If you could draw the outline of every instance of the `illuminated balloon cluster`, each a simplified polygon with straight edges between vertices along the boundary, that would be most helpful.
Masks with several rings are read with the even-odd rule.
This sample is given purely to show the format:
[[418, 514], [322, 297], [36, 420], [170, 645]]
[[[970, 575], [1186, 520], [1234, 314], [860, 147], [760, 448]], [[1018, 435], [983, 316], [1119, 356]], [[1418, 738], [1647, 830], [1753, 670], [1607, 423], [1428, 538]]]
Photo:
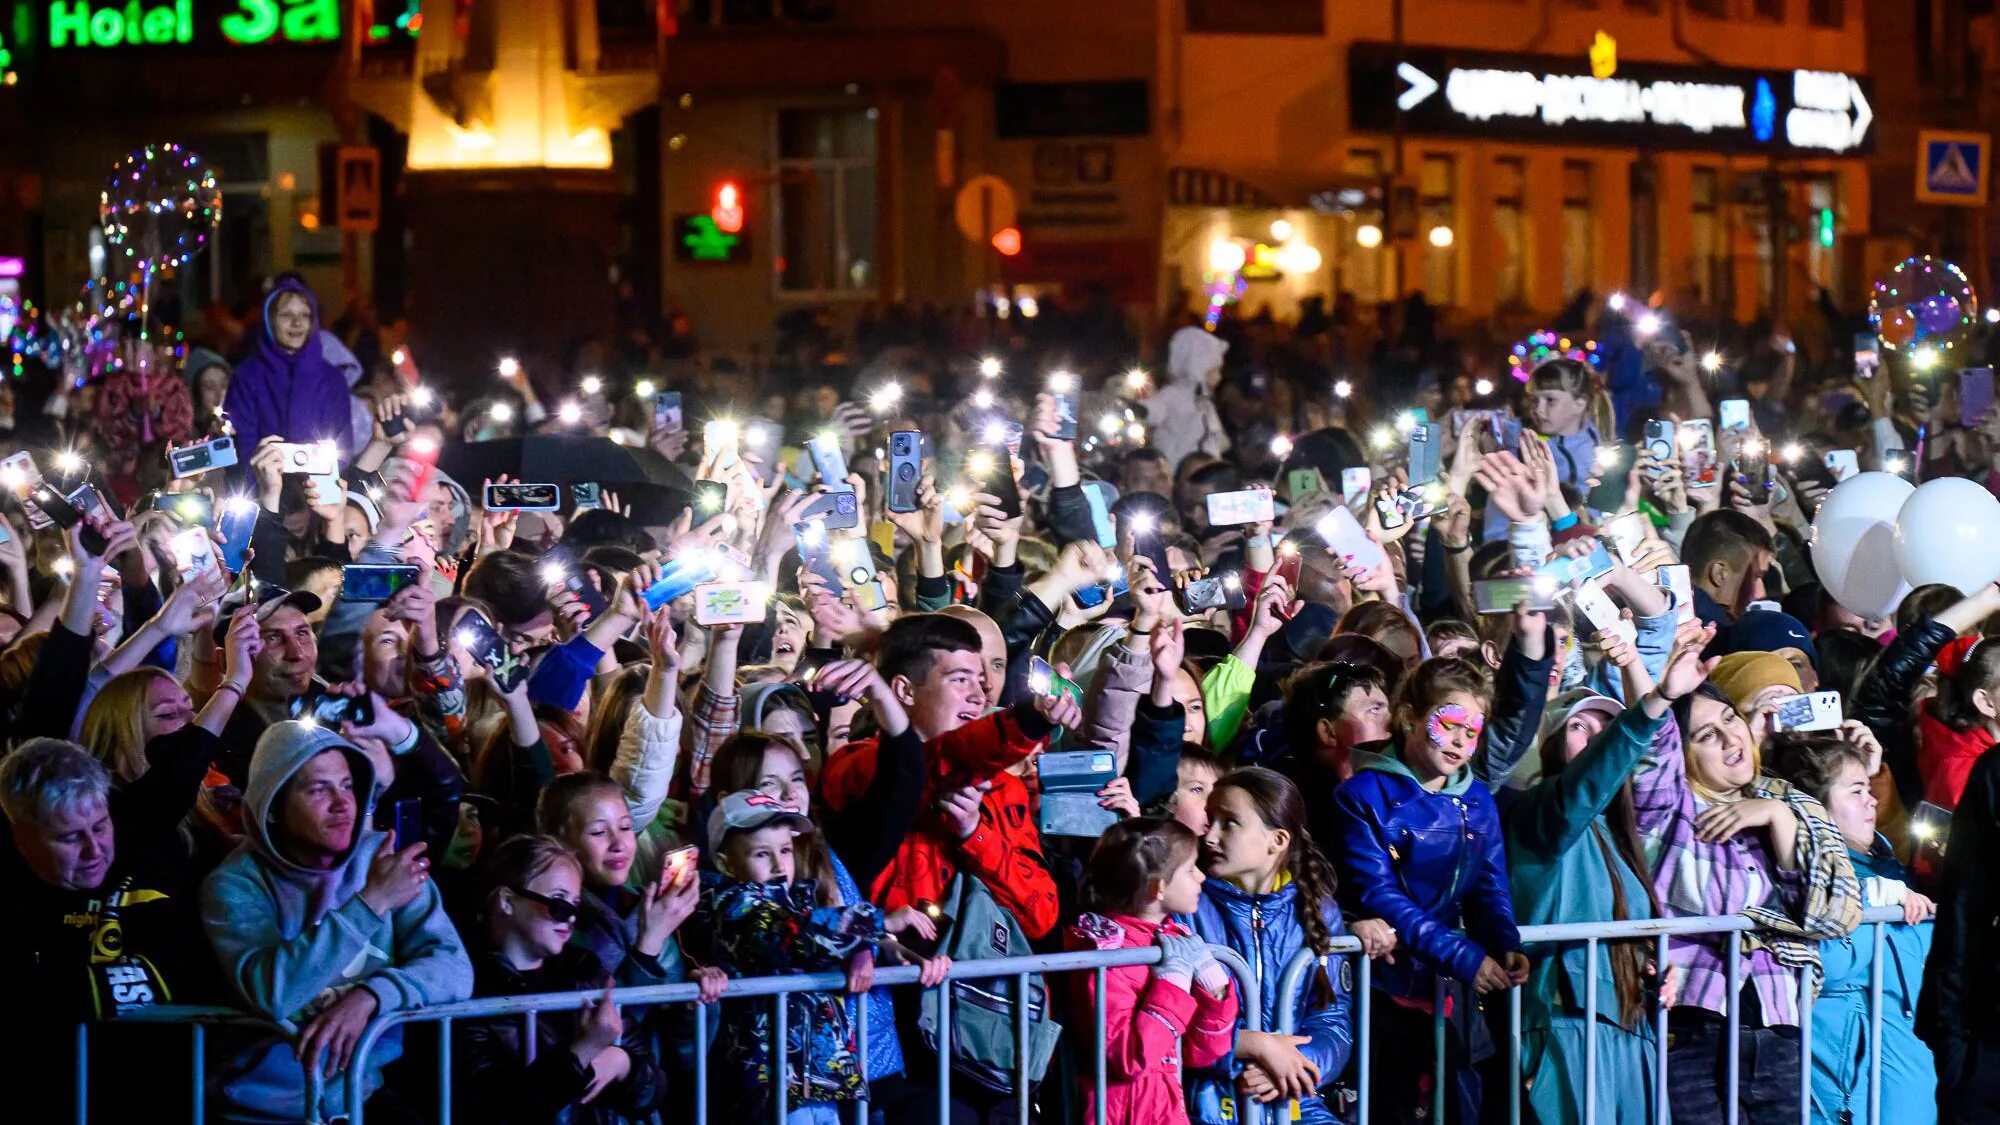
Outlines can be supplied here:
[[1601, 358], [1594, 340], [1578, 341], [1551, 330], [1537, 330], [1514, 344], [1508, 357], [1511, 373], [1519, 381], [1526, 382], [1533, 370], [1541, 363], [1552, 358], [1565, 357], [1585, 363], [1596, 369], [1600, 364]]
[[222, 196], [215, 173], [194, 152], [175, 142], [161, 142], [130, 152], [116, 163], [100, 197], [100, 216], [107, 244], [120, 250], [136, 269], [149, 272], [183, 265], [201, 251], [221, 218]]
[[1967, 343], [1979, 316], [1978, 298], [1964, 271], [1954, 263], [1928, 255], [1913, 255], [1899, 263], [1872, 285], [1869, 317], [1885, 351], [1922, 365], [1940, 361]]

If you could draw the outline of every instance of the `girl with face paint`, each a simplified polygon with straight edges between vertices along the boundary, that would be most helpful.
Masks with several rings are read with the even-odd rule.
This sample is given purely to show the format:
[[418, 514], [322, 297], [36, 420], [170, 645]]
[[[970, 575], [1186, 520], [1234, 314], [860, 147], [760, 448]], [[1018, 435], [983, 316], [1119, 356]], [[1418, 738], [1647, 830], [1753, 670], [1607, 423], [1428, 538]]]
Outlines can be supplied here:
[[[1369, 1009], [1375, 1042], [1375, 1097], [1388, 1100], [1392, 1119], [1411, 1120], [1427, 1111], [1436, 1084], [1444, 1084], [1452, 1120], [1478, 1120], [1482, 1096], [1475, 1065], [1493, 1050], [1470, 993], [1487, 994], [1525, 982], [1529, 966], [1515, 926], [1499, 816], [1492, 795], [1474, 775], [1473, 764], [1493, 696], [1483, 671], [1459, 658], [1434, 658], [1419, 665], [1404, 681], [1395, 711], [1395, 735], [1386, 751], [1353, 750], [1354, 775], [1334, 794], [1336, 837], [1330, 840], [1344, 911], [1359, 920], [1379, 919], [1393, 929], [1400, 942], [1395, 961], [1376, 964], [1371, 985], [1386, 995]], [[1440, 985], [1448, 996], [1444, 1073], [1433, 1075], [1433, 1006]]]

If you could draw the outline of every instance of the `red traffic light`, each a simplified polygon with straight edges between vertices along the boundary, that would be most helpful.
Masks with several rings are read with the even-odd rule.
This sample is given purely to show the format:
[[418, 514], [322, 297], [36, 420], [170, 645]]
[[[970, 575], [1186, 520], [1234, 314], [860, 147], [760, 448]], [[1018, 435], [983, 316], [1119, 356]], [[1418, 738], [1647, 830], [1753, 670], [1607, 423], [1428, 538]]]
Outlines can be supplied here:
[[991, 239], [992, 246], [1001, 256], [1011, 257], [1019, 254], [1022, 248], [1022, 235], [1017, 227], [1005, 227], [995, 232]]
[[714, 203], [710, 215], [719, 231], [728, 234], [740, 233], [744, 224], [744, 214], [740, 186], [733, 181], [724, 181], [716, 186]]

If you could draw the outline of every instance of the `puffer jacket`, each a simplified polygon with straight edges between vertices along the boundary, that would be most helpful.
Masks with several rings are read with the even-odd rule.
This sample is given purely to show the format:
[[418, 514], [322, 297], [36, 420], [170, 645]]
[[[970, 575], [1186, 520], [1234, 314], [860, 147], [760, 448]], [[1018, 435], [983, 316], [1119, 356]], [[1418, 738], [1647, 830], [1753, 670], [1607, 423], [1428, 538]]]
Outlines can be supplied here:
[[[1300, 917], [1299, 886], [1286, 877], [1272, 893], [1253, 895], [1219, 879], [1205, 881], [1200, 906], [1188, 921], [1195, 934], [1210, 944], [1227, 946], [1244, 956], [1259, 986], [1263, 1029], [1274, 1030], [1279, 1024], [1278, 980], [1295, 955], [1307, 946], [1307, 935]], [[1345, 1068], [1353, 1045], [1352, 982], [1355, 970], [1350, 956], [1322, 957], [1295, 1001], [1295, 1034], [1311, 1038], [1299, 1051], [1319, 1069], [1323, 1088], [1333, 1084]], [[1203, 1125], [1216, 1125], [1243, 1120], [1245, 1113], [1235, 1102], [1235, 1078], [1241, 1070], [1233, 1056], [1225, 1056], [1216, 1066], [1188, 1073], [1191, 1119]], [[1280, 1108], [1278, 1119], [1328, 1125], [1340, 1120], [1319, 1095]], [[1322, 917], [1333, 937], [1346, 934], [1337, 903], [1330, 900], [1318, 904]]]
[[[1955, 635], [1952, 629], [1928, 618], [1901, 632], [1885, 651], [1853, 700], [1853, 717], [1867, 725], [1883, 747], [1883, 761], [1893, 777], [1904, 808], [1913, 808], [1924, 798], [1925, 782], [1919, 763], [1910, 721], [1915, 691], [1922, 678]], [[1964, 775], [1959, 775], [1961, 790]]]
[[1393, 995], [1430, 1002], [1436, 971], [1470, 985], [1487, 956], [1497, 961], [1522, 948], [1513, 913], [1501, 825], [1491, 792], [1464, 766], [1439, 791], [1426, 790], [1396, 754], [1357, 751], [1351, 756], [1356, 772], [1335, 794], [1333, 856], [1338, 871], [1342, 904], [1353, 918], [1380, 918], [1394, 928], [1402, 945], [1415, 955], [1374, 967], [1373, 986]]
[[[1156, 976], [1151, 965], [1113, 967], [1105, 972], [1106, 1085], [1106, 1125], [1183, 1125], [1189, 1120], [1182, 1085], [1182, 1058], [1190, 1071], [1216, 1066], [1232, 1049], [1239, 1000], [1232, 984], [1219, 999], [1198, 984], [1185, 989]], [[1188, 928], [1170, 918], [1156, 924], [1125, 915], [1110, 917], [1085, 912], [1064, 936], [1069, 950], [1112, 950], [1151, 947], [1160, 932], [1187, 937]], [[1094, 1011], [1097, 973], [1073, 973], [1077, 1013]], [[1095, 1120], [1095, 1085], [1084, 1079], [1079, 1120]], [[1094, 1057], [1079, 1058], [1079, 1078], [1095, 1074]], [[1087, 1035], [1077, 1040], [1079, 1051], [1091, 1052]]]
[[1941, 1117], [1949, 1121], [1976, 1121], [1979, 1086], [1973, 1079], [1974, 1064], [2000, 1047], [2000, 952], [1990, 938], [2000, 920], [2000, 896], [1994, 895], [1993, 872], [2000, 869], [2000, 754], [1988, 753], [1973, 768], [1950, 828], [1939, 889], [1931, 950], [1925, 962], [1916, 1022], [1918, 1034], [1934, 1050]]

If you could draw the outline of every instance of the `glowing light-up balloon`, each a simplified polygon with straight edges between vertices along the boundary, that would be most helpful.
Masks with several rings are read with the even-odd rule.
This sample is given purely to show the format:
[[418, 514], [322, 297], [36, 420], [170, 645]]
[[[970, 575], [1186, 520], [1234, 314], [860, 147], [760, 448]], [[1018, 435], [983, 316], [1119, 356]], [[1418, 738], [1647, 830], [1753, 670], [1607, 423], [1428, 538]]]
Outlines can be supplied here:
[[221, 217], [222, 197], [216, 175], [194, 152], [174, 142], [160, 142], [132, 151], [116, 163], [100, 197], [100, 216], [107, 244], [140, 270], [153, 271], [183, 265], [202, 250]]
[[1932, 348], [1945, 369], [1959, 367], [1959, 354], [1966, 347], [1980, 316], [1978, 297], [1963, 270], [1954, 263], [1929, 255], [1914, 255], [1901, 261], [1871, 286], [1869, 317], [1886, 351], [1906, 359], [1920, 347]]

